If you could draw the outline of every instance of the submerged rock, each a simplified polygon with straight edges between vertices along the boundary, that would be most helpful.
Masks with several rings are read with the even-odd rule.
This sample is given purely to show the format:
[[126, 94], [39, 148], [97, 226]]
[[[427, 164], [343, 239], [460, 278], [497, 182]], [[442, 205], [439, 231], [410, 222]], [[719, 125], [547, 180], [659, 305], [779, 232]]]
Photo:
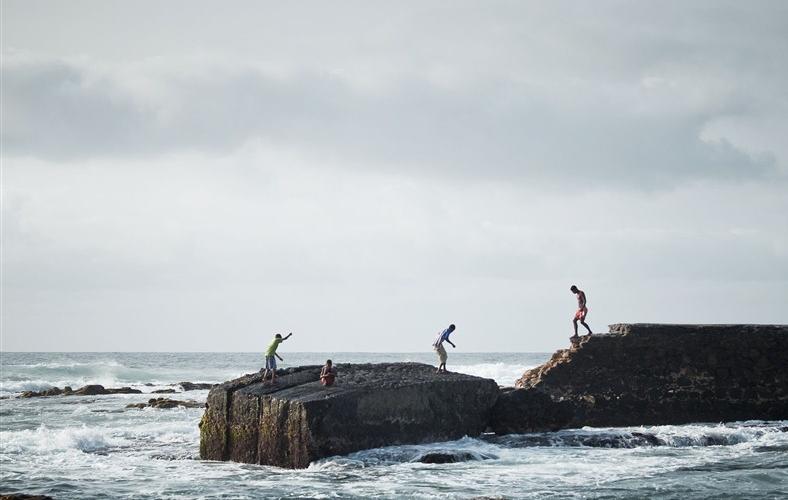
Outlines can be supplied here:
[[218, 384], [204, 383], [181, 382], [178, 384], [182, 387], [183, 391], [202, 390], [206, 390], [211, 389]]
[[436, 374], [433, 366], [417, 363], [389, 363], [385, 364], [351, 364], [337, 365], [339, 377], [335, 386], [325, 387], [319, 384], [320, 365], [280, 371], [275, 385], [261, 383], [261, 374], [253, 374], [219, 385], [209, 393], [206, 412], [202, 417], [200, 454], [203, 459], [224, 460], [301, 468], [320, 458], [383, 446], [443, 441], [478, 435], [486, 429], [490, 411], [498, 396], [498, 385], [492, 380], [455, 373]]
[[463, 462], [470, 461], [496, 459], [496, 456], [468, 451], [454, 451], [450, 452], [430, 452], [423, 455], [415, 460], [417, 462], [432, 464], [439, 464]]
[[12, 493], [10, 494], [0, 494], [0, 500], [54, 500], [51, 496], [41, 495], [18, 493]]
[[183, 401], [170, 399], [168, 398], [161, 397], [149, 399], [147, 403], [138, 403], [126, 405], [126, 408], [144, 408], [149, 407], [161, 409], [168, 409], [180, 407], [193, 408], [197, 408], [204, 407], [204, 404], [191, 400]]
[[45, 397], [59, 395], [70, 396], [93, 395], [122, 394], [140, 394], [142, 391], [128, 387], [116, 388], [105, 388], [101, 385], [87, 385], [73, 391], [69, 385], [62, 389], [56, 387], [39, 392], [33, 391], [25, 391], [20, 394], [19, 398]]
[[160, 389], [158, 390], [151, 391], [151, 393], [156, 394], [171, 394], [179, 392], [174, 389]]
[[19, 398], [24, 398], [43, 397], [50, 396], [61, 395], [65, 392], [62, 389], [55, 387], [41, 391], [23, 391], [19, 396]]
[[71, 395], [95, 395], [118, 394], [139, 394], [143, 391], [129, 387], [115, 388], [105, 388], [100, 385], [88, 385], [72, 392]]

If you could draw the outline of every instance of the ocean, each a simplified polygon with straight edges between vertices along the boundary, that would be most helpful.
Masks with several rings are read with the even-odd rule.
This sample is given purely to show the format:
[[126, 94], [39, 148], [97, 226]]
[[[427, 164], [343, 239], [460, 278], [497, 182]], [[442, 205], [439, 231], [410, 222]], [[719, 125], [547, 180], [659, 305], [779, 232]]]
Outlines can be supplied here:
[[[126, 409], [127, 404], [148, 401], [153, 390], [170, 388], [179, 382], [220, 382], [259, 370], [263, 359], [260, 353], [1, 353], [0, 362], [0, 416], [0, 493], [24, 492], [50, 495], [56, 499], [129, 498], [172, 499], [255, 498], [671, 498], [788, 498], [788, 421], [759, 421], [617, 428], [588, 428], [500, 437], [464, 438], [450, 442], [380, 448], [319, 460], [303, 470], [287, 470], [264, 466], [199, 460], [199, 422], [203, 409]], [[448, 370], [492, 378], [502, 385], [512, 385], [525, 369], [539, 365], [549, 358], [549, 353], [450, 353]], [[330, 356], [336, 363], [359, 362], [418, 361], [434, 364], [433, 353], [288, 353], [285, 349], [280, 367], [322, 363]], [[16, 399], [20, 391], [69, 386], [75, 389], [87, 384], [101, 384], [107, 387], [132, 386], [146, 393]], [[428, 451], [468, 452], [481, 460], [450, 464], [425, 464], [414, 461]], [[175, 399], [205, 401], [208, 390], [167, 395]]]

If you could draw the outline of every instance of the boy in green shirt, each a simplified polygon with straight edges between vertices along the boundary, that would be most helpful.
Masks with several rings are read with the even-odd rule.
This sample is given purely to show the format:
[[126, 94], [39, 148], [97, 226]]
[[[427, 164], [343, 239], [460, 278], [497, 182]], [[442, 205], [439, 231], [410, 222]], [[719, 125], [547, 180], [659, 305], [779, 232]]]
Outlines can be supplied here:
[[274, 338], [265, 351], [265, 367], [262, 379], [264, 384], [270, 369], [271, 375], [271, 383], [275, 383], [277, 365], [276, 364], [276, 357], [281, 361], [284, 361], [276, 352], [279, 345], [285, 340], [292, 336], [292, 332], [283, 338], [280, 334], [276, 334]]

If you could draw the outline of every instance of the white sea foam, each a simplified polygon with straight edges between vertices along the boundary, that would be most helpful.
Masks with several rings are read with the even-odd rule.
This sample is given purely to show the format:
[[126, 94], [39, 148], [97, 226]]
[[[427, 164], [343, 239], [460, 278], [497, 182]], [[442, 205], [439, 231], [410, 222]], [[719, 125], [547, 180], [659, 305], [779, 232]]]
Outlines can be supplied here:
[[488, 363], [451, 366], [450, 369], [457, 372], [492, 379], [496, 381], [499, 385], [508, 386], [513, 386], [516, 379], [520, 378], [524, 372], [533, 366], [527, 366], [498, 362], [496, 363]]
[[0, 450], [4, 453], [21, 453], [48, 454], [58, 451], [74, 449], [86, 452], [94, 452], [123, 444], [123, 441], [112, 436], [111, 432], [106, 429], [92, 428], [86, 426], [57, 429], [52, 429], [43, 425], [33, 430], [7, 431], [0, 431]]
[[516, 434], [488, 437], [489, 441], [502, 446], [518, 448], [533, 447], [579, 447], [602, 448], [633, 448], [658, 446], [679, 448], [684, 447], [728, 446], [759, 441], [768, 436], [786, 436], [781, 427], [766, 424], [758, 425], [743, 423], [713, 425], [709, 424], [653, 426], [619, 428], [601, 428], [585, 427], [581, 429], [563, 430], [555, 432]]
[[40, 392], [54, 387], [63, 388], [68, 386], [75, 390], [86, 385], [101, 385], [107, 388], [129, 387], [140, 390], [144, 393], [150, 393], [155, 390], [166, 389], [174, 389], [181, 392], [181, 387], [171, 383], [155, 382], [132, 382], [120, 380], [113, 378], [81, 378], [78, 379], [40, 380], [8, 381], [0, 382], [0, 395], [5, 396], [11, 396], [19, 394], [26, 391], [33, 391]]
[[55, 362], [27, 363], [12, 364], [11, 367], [18, 369], [37, 369], [41, 368], [54, 370], [61, 369], [67, 369], [87, 367], [97, 368], [116, 367], [124, 367], [124, 365], [114, 360], [105, 360], [107, 361], [85, 362]]

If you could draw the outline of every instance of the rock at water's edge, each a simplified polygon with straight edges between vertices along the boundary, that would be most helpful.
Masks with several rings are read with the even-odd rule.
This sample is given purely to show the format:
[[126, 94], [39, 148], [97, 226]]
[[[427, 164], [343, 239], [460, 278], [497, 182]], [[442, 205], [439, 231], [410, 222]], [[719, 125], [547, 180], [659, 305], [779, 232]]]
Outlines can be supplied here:
[[209, 393], [208, 406], [201, 422], [201, 457], [205, 459], [228, 460], [301, 469], [320, 458], [383, 446], [452, 440], [467, 435], [478, 435], [486, 429], [490, 411], [498, 396], [498, 385], [492, 380], [454, 373], [436, 374], [433, 366], [416, 363], [393, 363], [389, 364], [337, 364], [339, 377], [336, 385], [328, 388], [318, 384], [320, 366], [296, 368], [282, 373], [276, 386], [263, 385], [257, 373], [218, 386]]
[[454, 451], [450, 452], [430, 452], [423, 455], [414, 461], [429, 464], [437, 464], [454, 463], [471, 461], [497, 459], [498, 457], [492, 455], [477, 453], [469, 451]]
[[204, 407], [204, 404], [191, 400], [184, 401], [171, 399], [162, 397], [149, 399], [147, 403], [135, 403], [126, 405], [126, 408], [144, 408], [149, 407], [161, 409], [168, 409], [180, 407], [191, 408], [197, 408]]
[[788, 418], [788, 325], [708, 325], [618, 324], [610, 327], [612, 333], [582, 337], [577, 346], [556, 352], [548, 362], [525, 373], [515, 384], [520, 389], [501, 396], [493, 417], [493, 427], [496, 433], [529, 432], [559, 428], [590, 426], [656, 425], [746, 420], [750, 419], [779, 420]]
[[0, 500], [54, 500], [53, 498], [45, 495], [41, 495], [18, 493], [13, 493], [9, 494], [0, 494]]
[[140, 394], [142, 391], [128, 387], [116, 388], [105, 388], [101, 385], [96, 384], [84, 386], [76, 390], [72, 390], [68, 385], [62, 389], [56, 387], [39, 392], [33, 391], [25, 391], [20, 394], [19, 398], [43, 397], [60, 395], [67, 396], [94, 395], [123, 394]]
[[218, 384], [206, 383], [181, 382], [178, 384], [182, 387], [183, 391], [202, 390], [206, 390], [211, 389]]

